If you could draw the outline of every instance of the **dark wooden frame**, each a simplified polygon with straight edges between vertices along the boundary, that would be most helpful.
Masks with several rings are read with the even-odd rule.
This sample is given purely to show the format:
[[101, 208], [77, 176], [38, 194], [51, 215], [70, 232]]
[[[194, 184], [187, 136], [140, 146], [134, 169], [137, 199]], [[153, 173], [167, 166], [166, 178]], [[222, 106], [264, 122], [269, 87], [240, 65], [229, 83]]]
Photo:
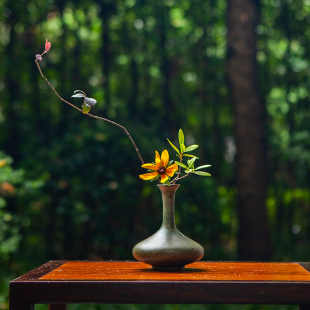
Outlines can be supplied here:
[[[144, 281], [91, 281], [87, 280], [71, 281], [47, 281], [40, 278], [66, 263], [66, 261], [51, 261], [10, 282], [10, 310], [31, 310], [35, 304], [49, 304], [51, 309], [65, 309], [65, 305], [71, 303], [146, 304], [152, 303], [157, 304], [292, 304], [299, 305], [299, 310], [310, 310], [310, 281], [297, 282], [283, 281]], [[310, 272], [310, 263], [298, 263], [309, 272]]]

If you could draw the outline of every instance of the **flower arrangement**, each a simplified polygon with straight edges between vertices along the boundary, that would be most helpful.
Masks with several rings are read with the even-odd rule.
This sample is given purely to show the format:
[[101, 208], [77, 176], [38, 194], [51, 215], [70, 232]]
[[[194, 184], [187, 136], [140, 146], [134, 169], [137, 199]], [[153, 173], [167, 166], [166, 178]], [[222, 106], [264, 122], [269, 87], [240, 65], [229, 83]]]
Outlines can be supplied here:
[[[203, 165], [195, 168], [194, 164], [198, 157], [188, 153], [198, 148], [198, 145], [191, 145], [186, 148], [185, 144], [184, 134], [181, 128], [178, 133], [179, 149], [168, 139], [167, 139], [169, 143], [176, 152], [176, 156], [180, 159], [177, 161], [173, 160], [169, 161], [169, 154], [167, 150], [164, 150], [161, 155], [155, 150], [155, 162], [151, 163], [145, 163], [133, 139], [125, 127], [115, 122], [105, 118], [96, 116], [89, 113], [92, 107], [94, 107], [97, 102], [94, 98], [87, 97], [85, 92], [81, 90], [75, 90], [71, 98], [83, 98], [82, 110], [73, 104], [62, 98], [48, 80], [43, 74], [38, 61], [42, 61], [44, 55], [48, 53], [51, 47], [51, 43], [46, 38], [45, 48], [42, 54], [37, 54], [35, 61], [41, 75], [54, 92], [59, 99], [77, 110], [90, 117], [107, 122], [124, 130], [134, 147], [142, 164], [141, 167], [147, 169], [148, 173], [139, 175], [140, 179], [153, 181], [157, 180], [161, 183], [168, 186], [172, 185], [191, 174], [195, 174], [201, 176], [212, 176], [209, 173], [199, 170], [210, 167], [212, 165]], [[187, 166], [183, 161], [184, 157], [191, 157], [187, 161]], [[182, 167], [184, 170], [185, 174], [181, 175]], [[173, 176], [177, 173], [176, 177]]]
[[[139, 175], [140, 179], [154, 181], [160, 178], [160, 182], [168, 185], [175, 184], [179, 180], [184, 178], [192, 174], [196, 174], [202, 176], [212, 176], [209, 173], [201, 171], [196, 171], [205, 168], [212, 166], [210, 165], [203, 165], [196, 168], [194, 166], [195, 161], [198, 157], [186, 153], [194, 150], [198, 148], [198, 145], [191, 145], [185, 148], [184, 139], [184, 134], [181, 128], [178, 133], [178, 137], [180, 148], [179, 150], [169, 139], [167, 139], [170, 144], [176, 152], [176, 156], [181, 160], [179, 161], [169, 161], [169, 154], [167, 150], [164, 150], [161, 155], [161, 157], [157, 151], [155, 151], [155, 163], [151, 163], [143, 164], [141, 167], [149, 170], [149, 173]], [[187, 166], [182, 162], [184, 156], [192, 158], [187, 161]], [[181, 172], [181, 168], [185, 169], [185, 175], [180, 176]], [[175, 175], [173, 174], [178, 170], [177, 176], [171, 181], [169, 180]]]

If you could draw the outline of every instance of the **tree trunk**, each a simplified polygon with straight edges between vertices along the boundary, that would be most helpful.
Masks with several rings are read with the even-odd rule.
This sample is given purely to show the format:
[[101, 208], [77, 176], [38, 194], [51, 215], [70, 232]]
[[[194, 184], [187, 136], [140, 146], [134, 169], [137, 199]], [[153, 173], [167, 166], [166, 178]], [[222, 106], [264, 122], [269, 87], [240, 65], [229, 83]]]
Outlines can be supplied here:
[[236, 183], [238, 190], [237, 198], [238, 204], [237, 208], [239, 220], [238, 247], [239, 260], [267, 260], [271, 259], [272, 245], [266, 207], [267, 179], [267, 167], [265, 137], [265, 113], [258, 86], [258, 70], [256, 60], [256, 34], [255, 29], [258, 19], [258, 9], [256, 0], [228, 0], [228, 14], [227, 18], [228, 34], [228, 48], [227, 73], [230, 89], [230, 93], [235, 119], [234, 127], [237, 150], [236, 175]]

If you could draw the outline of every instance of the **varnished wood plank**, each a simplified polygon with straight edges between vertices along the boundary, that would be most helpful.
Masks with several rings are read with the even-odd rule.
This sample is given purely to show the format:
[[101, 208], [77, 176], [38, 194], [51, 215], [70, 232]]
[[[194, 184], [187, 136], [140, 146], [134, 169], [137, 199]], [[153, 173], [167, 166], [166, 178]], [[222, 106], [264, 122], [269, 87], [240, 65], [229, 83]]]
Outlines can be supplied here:
[[251, 263], [229, 262], [201, 262], [190, 264], [182, 272], [161, 272], [153, 271], [149, 265], [137, 262], [66, 262], [66, 263], [46, 274], [39, 279], [42, 280], [89, 280], [120, 281], [215, 281], [267, 281], [310, 282], [310, 273], [297, 263]]

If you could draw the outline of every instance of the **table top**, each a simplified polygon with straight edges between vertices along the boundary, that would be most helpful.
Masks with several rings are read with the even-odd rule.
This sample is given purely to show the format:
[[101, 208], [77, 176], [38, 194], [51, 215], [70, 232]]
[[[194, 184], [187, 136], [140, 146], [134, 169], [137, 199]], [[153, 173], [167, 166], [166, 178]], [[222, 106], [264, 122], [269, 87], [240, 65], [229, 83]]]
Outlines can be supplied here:
[[256, 303], [287, 304], [310, 303], [310, 263], [279, 263], [227, 262], [199, 262], [187, 265], [182, 271], [174, 272], [153, 271], [150, 265], [138, 262], [124, 261], [105, 261], [101, 262], [81, 261], [51, 261], [10, 282], [12, 288], [18, 289], [25, 294], [29, 293], [38, 302], [47, 302], [52, 300], [56, 302], [89, 302], [132, 303]]
[[217, 262], [200, 262], [191, 264], [180, 272], [163, 272], [153, 271], [149, 265], [138, 262], [66, 262], [38, 279], [42, 281], [47, 280], [51, 281], [55, 280], [62, 281], [68, 280], [69, 281], [84, 280], [96, 281], [100, 280], [107, 281], [306, 281], [310, 282], [310, 273], [298, 263], [239, 263], [225, 262], [221, 263]]

